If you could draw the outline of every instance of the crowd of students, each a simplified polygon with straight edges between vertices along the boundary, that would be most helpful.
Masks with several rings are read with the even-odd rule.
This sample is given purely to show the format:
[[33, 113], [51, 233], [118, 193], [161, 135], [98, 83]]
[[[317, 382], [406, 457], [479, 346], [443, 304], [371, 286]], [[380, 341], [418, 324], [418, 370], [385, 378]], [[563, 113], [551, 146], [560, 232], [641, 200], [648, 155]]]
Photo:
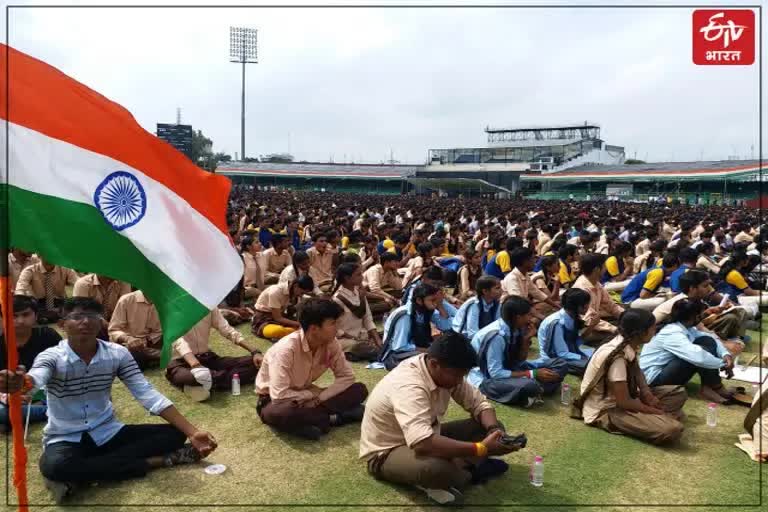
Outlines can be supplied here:
[[[165, 370], [166, 379], [194, 401], [207, 400], [211, 390], [229, 390], [235, 373], [243, 384], [254, 384], [259, 419], [273, 429], [317, 441], [337, 426], [361, 421], [360, 455], [374, 478], [420, 488], [436, 503], [456, 503], [467, 486], [504, 473], [507, 464], [496, 457], [522, 448], [510, 442], [490, 403], [533, 408], [558, 391], [568, 373], [582, 378], [572, 412], [587, 425], [661, 444], [679, 440], [684, 428], [685, 384], [698, 373], [701, 399], [728, 405], [735, 393], [723, 384], [721, 370], [731, 376], [737, 357], [751, 341], [744, 331], [758, 325], [765, 286], [762, 268], [768, 261], [768, 231], [753, 212], [725, 207], [426, 198], [260, 191], [236, 186], [230, 201], [229, 231], [243, 258], [243, 278], [222, 303], [173, 345], [173, 359]], [[0, 373], [0, 391], [23, 391], [31, 421], [47, 421], [40, 470], [58, 501], [86, 482], [140, 477], [151, 469], [198, 461], [217, 447], [213, 436], [194, 427], [145, 378], [142, 371], [159, 365], [162, 331], [155, 306], [141, 291], [106, 276], [77, 273], [15, 248], [9, 255], [18, 348], [23, 368]], [[167, 420], [168, 426], [124, 426], [114, 418], [109, 394], [114, 377], [120, 378], [144, 407]], [[351, 362], [367, 362], [390, 372], [370, 391], [355, 378]], [[240, 357], [221, 357], [209, 349], [212, 328], [244, 351]], [[275, 343], [264, 355], [233, 326], [249, 322], [251, 334]], [[451, 398], [469, 413], [470, 419], [439, 425]], [[753, 438], [767, 435], [753, 419], [763, 413], [757, 396], [749, 421]], [[329, 369], [335, 378], [328, 388], [314, 384]], [[43, 325], [58, 321], [67, 339]], [[7, 425], [7, 408], [2, 405], [0, 419]], [[531, 352], [534, 337], [538, 342], [538, 355]]]

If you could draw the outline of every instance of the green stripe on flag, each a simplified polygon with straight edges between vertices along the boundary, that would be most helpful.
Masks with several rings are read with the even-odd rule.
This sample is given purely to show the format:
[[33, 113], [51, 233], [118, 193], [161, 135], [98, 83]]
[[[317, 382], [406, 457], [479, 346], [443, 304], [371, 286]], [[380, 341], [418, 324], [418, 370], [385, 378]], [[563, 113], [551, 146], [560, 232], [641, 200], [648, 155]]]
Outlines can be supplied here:
[[[29, 191], [13, 186], [9, 186], [10, 246], [38, 253], [52, 263], [74, 269], [80, 272], [91, 272], [104, 275], [130, 283], [145, 293], [155, 303], [161, 322], [164, 336], [162, 365], [165, 366], [170, 356], [172, 342], [182, 336], [209, 312], [208, 308], [179, 286], [141, 253], [130, 241], [109, 226], [95, 207]], [[0, 184], [0, 196], [4, 193], [5, 184]]]

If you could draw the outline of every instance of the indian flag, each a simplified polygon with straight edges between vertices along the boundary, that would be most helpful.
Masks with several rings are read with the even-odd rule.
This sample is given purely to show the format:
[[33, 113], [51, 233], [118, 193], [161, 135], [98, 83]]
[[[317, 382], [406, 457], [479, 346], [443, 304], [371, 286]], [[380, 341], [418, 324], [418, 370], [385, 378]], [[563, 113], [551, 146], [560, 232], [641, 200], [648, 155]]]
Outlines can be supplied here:
[[10, 224], [10, 246], [36, 252], [50, 262], [82, 271], [100, 273], [132, 284], [143, 291], [157, 306], [164, 333], [164, 362], [168, 358], [171, 343], [186, 332], [224, 298], [242, 276], [243, 263], [233, 247], [226, 226], [226, 208], [231, 184], [227, 178], [203, 171], [173, 147], [144, 130], [126, 109], [41, 61], [1, 44], [2, 80], [9, 95], [8, 110], [4, 101], [0, 107], [0, 117], [8, 121], [8, 178], [7, 195]]

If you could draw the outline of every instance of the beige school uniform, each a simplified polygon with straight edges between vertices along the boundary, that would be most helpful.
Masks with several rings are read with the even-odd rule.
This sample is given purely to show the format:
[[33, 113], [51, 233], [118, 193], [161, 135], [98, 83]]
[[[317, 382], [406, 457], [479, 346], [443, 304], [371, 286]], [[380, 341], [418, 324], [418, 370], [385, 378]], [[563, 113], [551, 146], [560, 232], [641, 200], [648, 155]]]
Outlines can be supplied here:
[[34, 255], [30, 255], [23, 263], [19, 260], [11, 253], [8, 254], [9, 273], [10, 285], [9, 283], [10, 290], [14, 291], [21, 273], [24, 269], [37, 263], [39, 263], [39, 258]]
[[334, 295], [333, 300], [343, 308], [342, 316], [336, 321], [337, 331], [337, 339], [345, 353], [349, 353], [363, 359], [375, 358], [375, 354], [379, 349], [370, 336], [369, 332], [377, 329], [374, 322], [370, 307], [366, 302], [365, 315], [361, 318], [357, 317], [340, 298], [344, 299], [354, 306], [360, 306], [360, 298], [358, 288], [353, 291], [341, 286]]
[[66, 298], [66, 286], [75, 284], [78, 278], [77, 274], [73, 270], [58, 266], [56, 266], [48, 273], [42, 263], [38, 262], [23, 269], [20, 274], [15, 290], [15, 294], [30, 296], [39, 300], [46, 298], [45, 282], [46, 274], [50, 274], [53, 288], [53, 294], [56, 299], [62, 299]]
[[465, 380], [451, 390], [436, 386], [426, 367], [426, 355], [419, 355], [403, 362], [379, 382], [368, 398], [361, 428], [359, 457], [368, 462], [368, 469], [376, 478], [394, 483], [444, 489], [453, 487], [461, 489], [469, 484], [472, 475], [464, 468], [467, 461], [417, 455], [413, 448], [422, 441], [436, 434], [462, 441], [481, 441], [487, 434], [479, 424], [470, 419], [441, 423], [452, 399], [474, 418], [478, 418], [482, 411], [493, 408], [480, 392]]
[[76, 281], [73, 291], [73, 297], [82, 297], [93, 298], [103, 306], [105, 319], [109, 321], [120, 298], [125, 295], [131, 293], [131, 286], [127, 283], [121, 281], [113, 280], [109, 286], [105, 286], [100, 282], [97, 274], [87, 274]]
[[[650, 389], [661, 402], [661, 408], [669, 414], [657, 415], [627, 411], [617, 407], [615, 396], [606, 382], [628, 382], [628, 363], [634, 361], [637, 355], [633, 348], [627, 344], [624, 349], [623, 357], [617, 357], [584, 401], [582, 412], [585, 424], [595, 426], [616, 434], [625, 434], [657, 444], [674, 441], [680, 438], [684, 427], [678, 419], [687, 396], [684, 386], [661, 386]], [[589, 361], [581, 386], [582, 395], [586, 390], [587, 386], [593, 381], [609, 354], [614, 351], [623, 340], [622, 336], [618, 336], [598, 349]]]

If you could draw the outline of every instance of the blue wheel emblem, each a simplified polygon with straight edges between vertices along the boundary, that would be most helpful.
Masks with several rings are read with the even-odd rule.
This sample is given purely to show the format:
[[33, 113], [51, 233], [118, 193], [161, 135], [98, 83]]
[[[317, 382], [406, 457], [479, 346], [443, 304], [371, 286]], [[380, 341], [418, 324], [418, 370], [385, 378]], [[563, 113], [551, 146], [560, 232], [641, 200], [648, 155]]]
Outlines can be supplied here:
[[108, 224], [117, 231], [121, 231], [138, 223], [144, 216], [146, 212], [146, 194], [138, 179], [133, 175], [124, 171], [116, 171], [107, 176], [96, 189], [94, 195], [94, 203]]

